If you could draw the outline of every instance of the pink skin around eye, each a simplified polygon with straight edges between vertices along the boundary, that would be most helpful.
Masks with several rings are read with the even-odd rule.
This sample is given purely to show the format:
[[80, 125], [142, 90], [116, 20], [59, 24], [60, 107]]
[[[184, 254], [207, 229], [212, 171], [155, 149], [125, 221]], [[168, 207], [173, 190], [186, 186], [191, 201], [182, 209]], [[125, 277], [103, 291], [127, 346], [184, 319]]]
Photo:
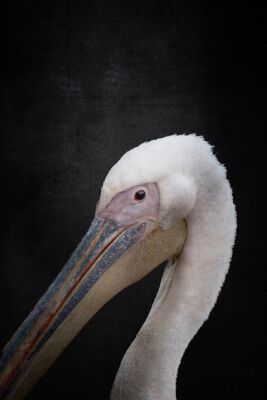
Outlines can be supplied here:
[[[101, 218], [113, 220], [121, 225], [130, 225], [140, 221], [151, 220], [155, 221], [158, 219], [159, 211], [160, 197], [158, 188], [155, 183], [150, 183], [148, 184], [142, 185], [131, 188], [116, 195], [102, 212], [96, 212], [96, 216]], [[145, 191], [145, 197], [141, 200], [137, 200], [135, 194], [141, 190]]]

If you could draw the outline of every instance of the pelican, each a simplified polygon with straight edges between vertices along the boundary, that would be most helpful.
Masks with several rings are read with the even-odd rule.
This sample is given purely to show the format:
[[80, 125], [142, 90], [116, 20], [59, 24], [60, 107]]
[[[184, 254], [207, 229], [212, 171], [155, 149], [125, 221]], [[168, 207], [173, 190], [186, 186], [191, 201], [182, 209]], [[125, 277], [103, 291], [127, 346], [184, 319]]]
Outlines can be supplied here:
[[0, 397], [7, 399], [23, 399], [30, 390], [84, 325], [102, 306], [121, 290], [142, 278], [165, 260], [166, 264], [160, 286], [149, 315], [123, 358], [111, 392], [111, 400], [176, 400], [176, 384], [178, 368], [185, 350], [194, 336], [207, 318], [216, 301], [230, 264], [236, 229], [236, 216], [231, 187], [226, 176], [226, 170], [213, 153], [212, 148], [201, 136], [192, 135], [173, 135], [144, 143], [124, 154], [109, 172], [104, 181], [94, 219], [89, 229], [63, 269], [7, 344], [2, 352], [0, 368]]

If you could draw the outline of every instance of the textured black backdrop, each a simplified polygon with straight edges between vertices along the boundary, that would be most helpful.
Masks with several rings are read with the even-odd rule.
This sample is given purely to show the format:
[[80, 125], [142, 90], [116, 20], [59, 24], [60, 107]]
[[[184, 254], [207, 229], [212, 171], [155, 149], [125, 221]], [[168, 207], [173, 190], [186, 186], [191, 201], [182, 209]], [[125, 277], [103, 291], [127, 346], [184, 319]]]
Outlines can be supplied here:
[[[88, 1], [12, 2], [1, 14], [1, 55], [3, 107], [1, 121], [2, 187], [0, 313], [1, 317], [0, 342], [4, 344], [61, 268], [90, 223], [103, 179], [110, 168], [125, 151], [144, 141], [173, 133], [198, 132], [214, 145], [219, 159], [227, 166], [238, 211], [239, 230], [232, 265], [220, 298], [210, 318], [192, 342], [183, 359], [179, 375], [179, 398], [236, 399], [242, 393], [255, 394], [263, 384], [259, 372], [265, 340], [263, 327], [266, 279], [263, 275], [265, 258], [263, 212], [266, 203], [259, 191], [259, 185], [263, 183], [258, 172], [263, 166], [264, 148], [260, 140], [261, 127], [258, 117], [264, 109], [260, 104], [255, 107], [264, 77], [259, 80], [263, 45], [260, 27], [261, 10], [247, 12], [237, 5], [215, 2], [207, 7], [198, 1], [144, 1], [140, 2]], [[162, 271], [161, 267], [144, 280], [117, 296], [96, 315], [72, 343], [32, 392], [28, 399], [66, 398], [107, 400], [121, 358], [146, 317], [159, 283]]]

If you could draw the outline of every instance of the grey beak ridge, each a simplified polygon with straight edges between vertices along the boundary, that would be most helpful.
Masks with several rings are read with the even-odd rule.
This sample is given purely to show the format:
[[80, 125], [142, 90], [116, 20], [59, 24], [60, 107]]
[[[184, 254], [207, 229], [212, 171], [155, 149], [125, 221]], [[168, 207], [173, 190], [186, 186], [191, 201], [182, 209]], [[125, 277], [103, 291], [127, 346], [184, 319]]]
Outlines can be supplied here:
[[2, 351], [0, 362], [0, 398], [4, 397], [12, 388], [19, 375], [27, 368], [28, 363], [43, 346], [64, 320], [77, 305], [89, 290], [122, 254], [142, 238], [146, 228], [146, 223], [142, 222], [126, 227], [119, 226], [114, 221], [106, 220], [95, 217], [89, 229], [64, 267], [45, 293]]

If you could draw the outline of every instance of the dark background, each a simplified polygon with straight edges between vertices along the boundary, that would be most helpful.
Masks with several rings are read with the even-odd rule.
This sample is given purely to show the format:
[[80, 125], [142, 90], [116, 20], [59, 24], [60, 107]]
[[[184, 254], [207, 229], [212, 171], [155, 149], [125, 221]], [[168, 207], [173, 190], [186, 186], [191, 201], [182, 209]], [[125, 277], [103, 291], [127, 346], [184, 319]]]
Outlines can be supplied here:
[[[2, 191], [0, 301], [1, 328], [0, 341], [2, 346], [27, 314], [65, 262], [91, 221], [102, 182], [109, 169], [125, 151], [144, 141], [174, 133], [198, 132], [213, 144], [219, 160], [227, 166], [238, 213], [238, 233], [232, 264], [219, 300], [209, 319], [191, 343], [182, 361], [178, 377], [179, 399], [235, 399], [242, 394], [257, 396], [264, 384], [260, 373], [265, 345], [264, 318], [266, 303], [266, 261], [264, 213], [266, 201], [259, 188], [266, 183], [260, 173], [265, 166], [265, 147], [261, 137], [264, 132], [265, 109], [259, 98], [265, 78], [262, 62], [264, 43], [262, 25], [264, 20], [263, 11], [256, 7], [245, 10], [244, 5], [215, 2], [207, 7], [201, 1], [116, 1], [39, 1], [33, 2], [10, 2], [8, 7], [1, 10], [1, 88], [3, 103], [1, 121], [1, 187]], [[161, 267], [145, 279], [117, 296], [92, 319], [30, 394], [29, 399], [66, 398], [107, 400], [121, 358], [146, 317], [158, 287], [162, 271]]]

